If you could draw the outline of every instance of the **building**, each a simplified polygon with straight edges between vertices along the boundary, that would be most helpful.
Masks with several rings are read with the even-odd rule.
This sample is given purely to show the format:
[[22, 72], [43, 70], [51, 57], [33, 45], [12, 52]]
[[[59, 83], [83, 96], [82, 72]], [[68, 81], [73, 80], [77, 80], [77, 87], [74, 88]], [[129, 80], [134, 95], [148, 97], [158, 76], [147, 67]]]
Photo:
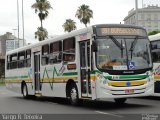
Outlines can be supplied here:
[[[4, 76], [4, 67], [5, 59], [5, 55], [7, 51], [12, 50], [18, 48], [18, 38], [17, 38], [13, 35], [11, 34], [13, 33], [7, 32], [6, 33], [6, 34], [0, 36], [0, 78]], [[19, 47], [22, 47], [23, 45], [23, 40], [21, 39], [19, 39]], [[24, 46], [26, 43], [24, 39], [25, 44], [24, 42]]]
[[[160, 30], [160, 7], [157, 6], [159, 5], [155, 6], [151, 5], [153, 6], [148, 6], [144, 8], [139, 8], [137, 11], [133, 9], [132, 10], [128, 12], [128, 14], [124, 19], [124, 24], [128, 24], [141, 26], [145, 28], [148, 31], [146, 32], [150, 32], [154, 30]], [[136, 18], [137, 15], [137, 20]]]

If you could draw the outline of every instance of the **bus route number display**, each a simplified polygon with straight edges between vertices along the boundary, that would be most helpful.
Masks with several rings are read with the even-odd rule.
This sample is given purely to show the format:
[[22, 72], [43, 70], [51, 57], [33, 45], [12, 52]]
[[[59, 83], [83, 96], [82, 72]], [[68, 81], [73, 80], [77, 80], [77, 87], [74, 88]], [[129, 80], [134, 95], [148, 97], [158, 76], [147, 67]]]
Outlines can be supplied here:
[[99, 30], [98, 34], [101, 36], [110, 35], [144, 35], [143, 30], [134, 28], [99, 28], [98, 32]]

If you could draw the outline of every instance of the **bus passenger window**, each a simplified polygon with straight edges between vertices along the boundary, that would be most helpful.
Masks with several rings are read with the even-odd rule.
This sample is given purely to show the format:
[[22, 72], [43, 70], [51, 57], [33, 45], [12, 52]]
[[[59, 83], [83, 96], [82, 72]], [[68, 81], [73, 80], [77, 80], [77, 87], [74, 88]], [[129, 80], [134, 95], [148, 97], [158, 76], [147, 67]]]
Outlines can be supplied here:
[[63, 60], [66, 61], [74, 61], [75, 59], [75, 38], [67, 38], [69, 39], [65, 39], [63, 42]]
[[160, 51], [158, 52], [152, 52], [152, 58], [153, 62], [158, 63], [160, 62]]
[[42, 47], [42, 65], [47, 65], [49, 62], [49, 45], [48, 44], [43, 46]]
[[16, 54], [12, 54], [10, 57], [11, 62], [10, 63], [10, 68], [12, 69], [16, 69], [17, 67], [17, 52]]
[[22, 68], [25, 67], [25, 51], [21, 51], [23, 52], [19, 52], [18, 55], [18, 68]]
[[61, 62], [62, 60], [62, 42], [60, 41], [52, 43], [50, 45], [50, 62], [51, 64]]
[[24, 66], [28, 67], [31, 67], [31, 50], [26, 50], [26, 65]]

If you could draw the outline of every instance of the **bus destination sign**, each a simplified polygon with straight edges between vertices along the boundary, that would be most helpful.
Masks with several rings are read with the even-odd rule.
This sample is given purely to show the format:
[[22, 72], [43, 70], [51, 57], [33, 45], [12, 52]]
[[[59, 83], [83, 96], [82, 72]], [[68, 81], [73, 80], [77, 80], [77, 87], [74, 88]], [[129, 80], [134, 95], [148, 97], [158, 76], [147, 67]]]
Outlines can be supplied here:
[[142, 36], [146, 35], [145, 31], [143, 29], [129, 28], [116, 28], [112, 27], [114, 28], [98, 28], [97, 32], [98, 36], [114, 35], [138, 35]]

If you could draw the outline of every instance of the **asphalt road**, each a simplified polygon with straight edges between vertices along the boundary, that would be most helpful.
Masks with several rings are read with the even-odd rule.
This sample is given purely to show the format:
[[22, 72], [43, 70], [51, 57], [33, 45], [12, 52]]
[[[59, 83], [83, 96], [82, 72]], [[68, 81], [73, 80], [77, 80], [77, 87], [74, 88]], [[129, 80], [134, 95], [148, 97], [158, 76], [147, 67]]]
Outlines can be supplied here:
[[72, 119], [77, 120], [87, 120], [91, 119], [100, 120], [102, 119], [107, 120], [160, 120], [160, 97], [144, 98], [131, 98], [127, 100], [126, 104], [122, 105], [118, 105], [113, 102], [115, 101], [110, 100], [106, 102], [96, 102], [92, 101], [84, 102], [82, 105], [78, 106], [72, 106], [68, 103], [66, 99], [49, 97], [42, 97], [35, 99], [32, 98], [28, 99], [24, 99], [21, 97], [23, 96], [16, 93], [10, 91], [5, 88], [5, 86], [0, 86], [0, 120], [19, 120], [23, 119], [28, 120], [40, 120], [38, 119], [47, 120], [51, 120], [49, 119], [55, 120], [59, 119], [70, 120]]

